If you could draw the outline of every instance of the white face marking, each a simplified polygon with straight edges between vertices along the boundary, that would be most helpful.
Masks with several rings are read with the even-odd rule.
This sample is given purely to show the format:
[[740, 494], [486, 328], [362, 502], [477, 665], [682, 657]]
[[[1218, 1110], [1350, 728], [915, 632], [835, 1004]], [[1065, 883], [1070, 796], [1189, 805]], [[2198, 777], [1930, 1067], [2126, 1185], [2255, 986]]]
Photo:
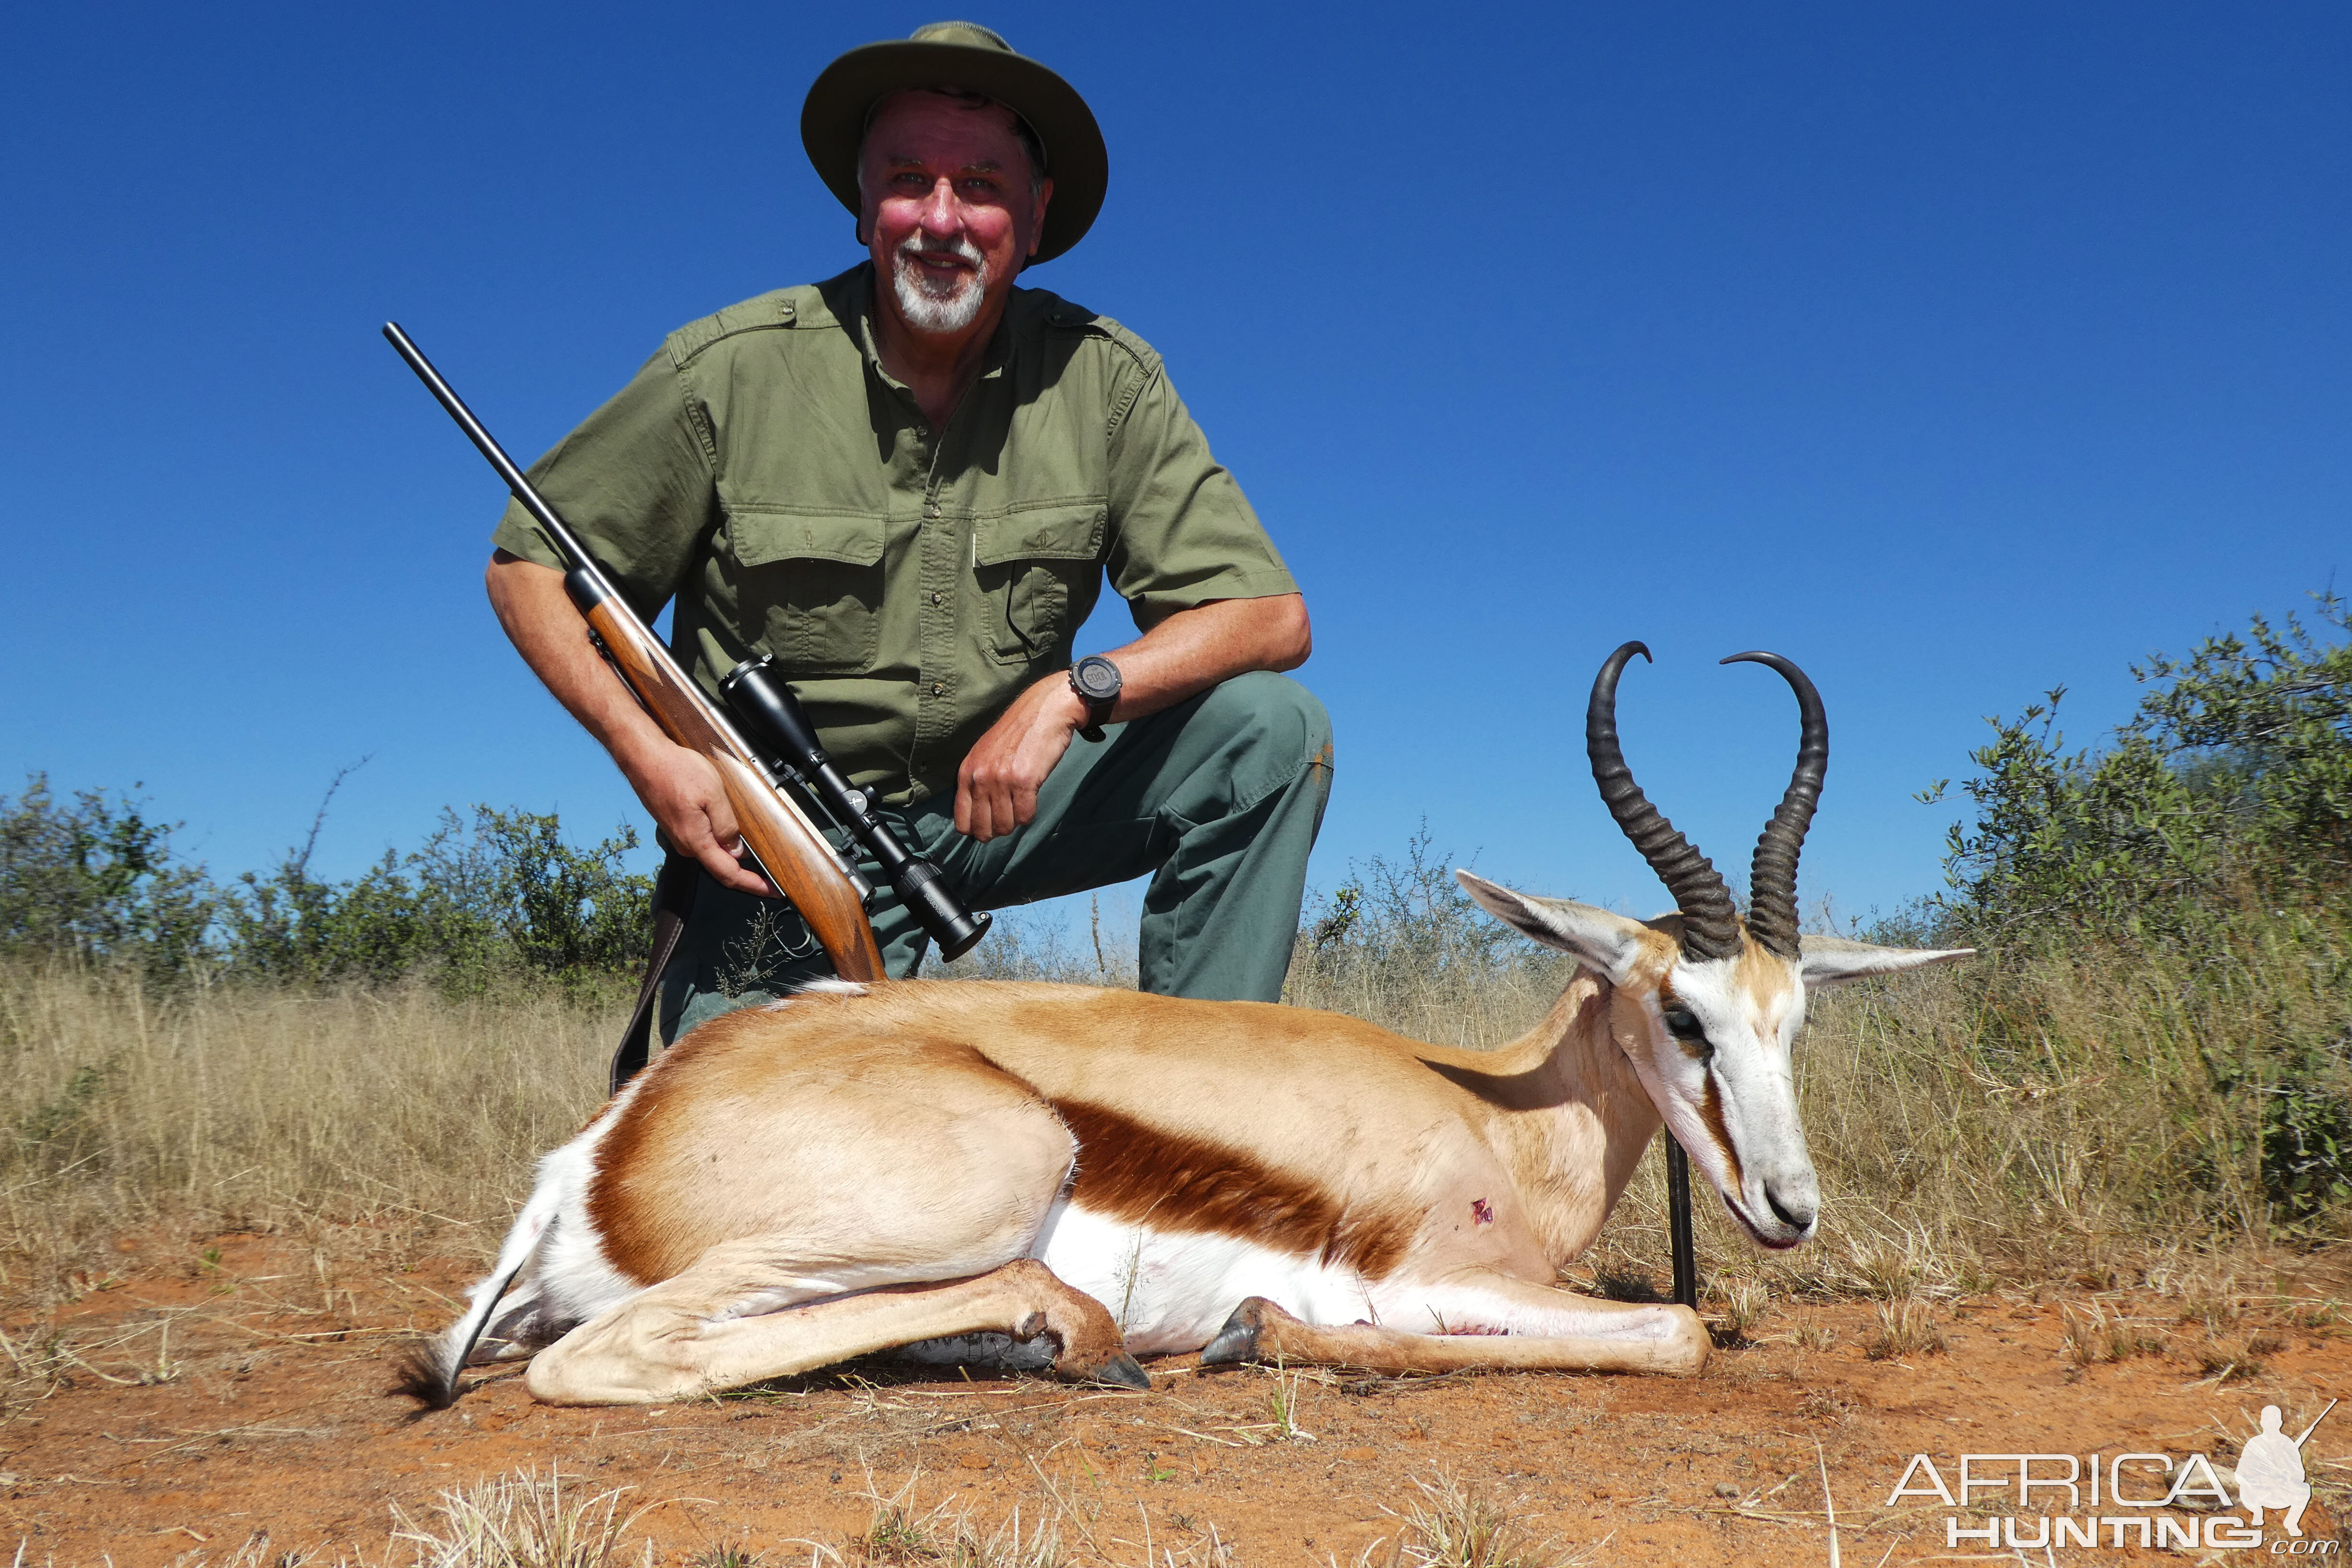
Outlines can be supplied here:
[[[1740, 976], [1741, 960], [1675, 963], [1663, 995], [1648, 1000], [1649, 1038], [1632, 1058], [1668, 1127], [1754, 1240], [1773, 1249], [1793, 1247], [1811, 1236], [1820, 1208], [1819, 1189], [1797, 1106], [1790, 1050], [1804, 1009], [1801, 976], [1789, 965], [1785, 982], [1759, 999]], [[1724, 1150], [1717, 1122], [1732, 1146]]]

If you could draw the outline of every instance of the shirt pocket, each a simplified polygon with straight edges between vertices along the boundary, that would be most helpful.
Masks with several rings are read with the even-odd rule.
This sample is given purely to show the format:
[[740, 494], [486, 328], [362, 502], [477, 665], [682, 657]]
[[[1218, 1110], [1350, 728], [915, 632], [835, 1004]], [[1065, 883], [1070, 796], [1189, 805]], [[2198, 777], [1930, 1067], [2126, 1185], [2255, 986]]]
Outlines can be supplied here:
[[982, 643], [997, 663], [1065, 662], [1075, 630], [1073, 605], [1091, 605], [1094, 575], [1098, 573], [1108, 510], [1100, 500], [1036, 503], [974, 520], [973, 564], [982, 612]]
[[740, 601], [744, 631], [760, 641], [793, 672], [862, 673], [873, 668], [878, 652], [884, 584], [885, 519], [877, 515], [740, 504], [729, 510], [734, 553], [741, 567]]

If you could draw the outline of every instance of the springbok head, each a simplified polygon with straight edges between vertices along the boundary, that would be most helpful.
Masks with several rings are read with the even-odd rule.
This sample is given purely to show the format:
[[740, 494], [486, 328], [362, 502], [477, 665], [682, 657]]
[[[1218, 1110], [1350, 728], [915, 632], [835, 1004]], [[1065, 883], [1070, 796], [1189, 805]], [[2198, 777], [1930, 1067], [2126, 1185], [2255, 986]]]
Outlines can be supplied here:
[[1643, 795], [1624, 760], [1615, 724], [1615, 690], [1625, 664], [1646, 647], [1629, 641], [1609, 657], [1595, 679], [1588, 709], [1587, 742], [1593, 774], [1612, 816], [1675, 898], [1676, 912], [1640, 922], [1587, 904], [1526, 896], [1458, 870], [1455, 875], [1481, 906], [1535, 940], [1567, 952], [1612, 983], [1611, 1029], [1670, 1131], [1749, 1235], [1766, 1248], [1794, 1247], [1814, 1232], [1820, 1193], [1797, 1106], [1790, 1052], [1804, 1016], [1807, 988], [1967, 957], [1970, 950], [1904, 950], [1799, 933], [1795, 891], [1799, 854], [1823, 784], [1828, 756], [1826, 716], [1814, 685], [1791, 661], [1775, 653], [1744, 652], [1721, 661], [1766, 664], [1790, 682], [1801, 709], [1801, 737], [1793, 777], [1753, 852], [1749, 910], [1743, 920], [1720, 874]]

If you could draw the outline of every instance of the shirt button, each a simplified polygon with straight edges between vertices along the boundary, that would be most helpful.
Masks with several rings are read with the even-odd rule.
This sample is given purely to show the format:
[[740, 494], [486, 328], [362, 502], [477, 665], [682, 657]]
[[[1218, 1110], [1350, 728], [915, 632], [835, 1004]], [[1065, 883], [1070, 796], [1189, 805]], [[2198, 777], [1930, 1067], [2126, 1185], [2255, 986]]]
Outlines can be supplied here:
[[943, 594], [935, 590], [930, 595], [930, 603], [935, 608], [943, 603]]
[[935, 698], [944, 694], [944, 682], [935, 681], [931, 688], [931, 693]]

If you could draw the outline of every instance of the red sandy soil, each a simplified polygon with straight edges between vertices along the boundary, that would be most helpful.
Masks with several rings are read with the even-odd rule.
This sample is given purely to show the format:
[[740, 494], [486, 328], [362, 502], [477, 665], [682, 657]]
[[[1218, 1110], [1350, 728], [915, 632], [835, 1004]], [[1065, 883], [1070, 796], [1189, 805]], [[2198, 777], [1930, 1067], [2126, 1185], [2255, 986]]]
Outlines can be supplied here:
[[[397, 1346], [445, 1323], [471, 1271], [446, 1259], [393, 1270], [345, 1235], [124, 1240], [118, 1268], [67, 1304], [5, 1315], [16, 1380], [0, 1419], [0, 1543], [26, 1564], [220, 1563], [265, 1534], [269, 1563], [290, 1551], [405, 1564], [413, 1549], [390, 1542], [393, 1506], [431, 1523], [437, 1493], [530, 1467], [560, 1466], [583, 1495], [625, 1486], [625, 1510], [651, 1504], [631, 1533], [656, 1542], [656, 1562], [692, 1564], [723, 1544], [758, 1549], [774, 1568], [809, 1562], [810, 1542], [845, 1551], [912, 1473], [924, 1506], [952, 1495], [985, 1517], [1061, 1505], [1076, 1559], [1138, 1568], [1145, 1545], [1190, 1565], [1390, 1563], [1401, 1521], [1441, 1473], [1514, 1511], [1537, 1563], [1828, 1563], [1825, 1465], [1844, 1564], [1952, 1561], [1940, 1502], [1885, 1504], [1912, 1454], [1929, 1453], [1952, 1480], [1959, 1453], [2206, 1452], [2226, 1466], [2268, 1402], [2284, 1406], [2291, 1434], [2338, 1394], [2352, 1400], [2352, 1332], [2311, 1303], [2352, 1294], [2341, 1261], [2305, 1269], [2291, 1296], [2259, 1300], [2218, 1330], [2179, 1321], [2179, 1301], [2132, 1291], [1988, 1294], [1933, 1307], [1948, 1351], [1873, 1361], [1862, 1348], [1877, 1323], [1868, 1301], [1774, 1309], [1696, 1379], [1517, 1374], [1407, 1380], [1308, 1373], [1297, 1384], [1296, 1436], [1276, 1424], [1276, 1373], [1253, 1369], [1203, 1374], [1185, 1357], [1155, 1363], [1150, 1395], [866, 1365], [745, 1396], [659, 1408], [553, 1409], [533, 1403], [512, 1370], [483, 1374], [454, 1411], [425, 1415], [386, 1391]], [[2303, 1521], [2308, 1540], [2336, 1542], [2352, 1496], [2352, 1404], [2304, 1450], [2320, 1495]], [[2142, 1326], [2160, 1350], [2078, 1369], [2065, 1352], [2065, 1316], [2091, 1305]], [[2167, 1553], [2137, 1548], [2029, 1553], [2036, 1563], [2153, 1563]]]

